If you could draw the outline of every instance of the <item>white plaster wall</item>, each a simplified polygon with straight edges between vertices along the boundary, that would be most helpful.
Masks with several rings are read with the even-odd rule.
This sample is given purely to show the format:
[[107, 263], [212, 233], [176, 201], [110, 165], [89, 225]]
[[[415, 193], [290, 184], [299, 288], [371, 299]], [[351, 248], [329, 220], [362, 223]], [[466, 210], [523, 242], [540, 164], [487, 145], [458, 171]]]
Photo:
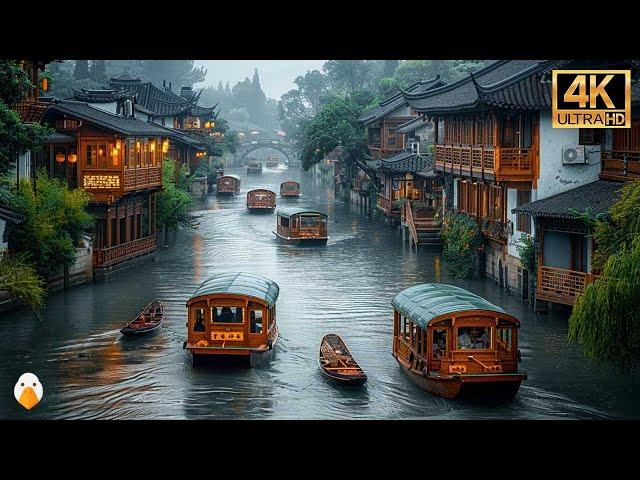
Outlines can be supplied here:
[[454, 179], [453, 186], [453, 204], [454, 208], [457, 208], [458, 206], [457, 202], [458, 198], [458, 191], [460, 179]]
[[393, 111], [386, 115], [387, 118], [408, 117], [412, 116], [411, 112], [411, 108], [409, 106], [405, 106], [397, 109]]
[[3, 252], [8, 248], [8, 243], [3, 240], [5, 230], [7, 221], [0, 219], [0, 256], [1, 258]]
[[[513, 235], [509, 235], [508, 240], [508, 254], [517, 258], [520, 258], [517, 250], [517, 246], [520, 242], [522, 237], [529, 235], [525, 232], [517, 231], [517, 215], [511, 211], [517, 207], [517, 189], [507, 189], [507, 219], [513, 223]], [[534, 232], [534, 224], [532, 219], [530, 219], [531, 227], [530, 225], [531, 232]], [[532, 202], [533, 200], [533, 193], [532, 191]]]
[[111, 102], [107, 103], [89, 103], [92, 107], [115, 114], [117, 110], [117, 102]]
[[532, 201], [548, 197], [597, 180], [601, 167], [600, 150], [598, 146], [585, 146], [585, 154], [588, 160], [588, 164], [562, 165], [562, 146], [567, 145], [578, 145], [579, 136], [579, 129], [552, 128], [551, 111], [540, 113], [540, 173], [537, 191], [532, 192]]
[[24, 154], [20, 155], [17, 163], [12, 166], [8, 173], [9, 178], [11, 178], [15, 181], [17, 173], [19, 167], [19, 174], [21, 180], [25, 178], [30, 178], [31, 174], [31, 153], [32, 152], [28, 151]]

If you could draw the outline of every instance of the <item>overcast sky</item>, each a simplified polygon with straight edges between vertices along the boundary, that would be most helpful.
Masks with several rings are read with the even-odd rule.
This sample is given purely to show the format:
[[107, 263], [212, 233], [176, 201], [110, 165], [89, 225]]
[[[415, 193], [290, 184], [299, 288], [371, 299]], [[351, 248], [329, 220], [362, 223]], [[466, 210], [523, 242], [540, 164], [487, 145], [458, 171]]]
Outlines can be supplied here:
[[196, 88], [211, 85], [217, 86], [219, 81], [223, 81], [223, 86], [228, 80], [232, 88], [237, 81], [243, 81], [246, 77], [253, 78], [254, 67], [258, 69], [262, 88], [267, 97], [277, 99], [284, 93], [294, 87], [294, 79], [299, 75], [304, 75], [308, 70], [321, 69], [326, 60], [196, 60], [196, 66], [203, 66], [208, 72], [204, 83], [195, 85]]

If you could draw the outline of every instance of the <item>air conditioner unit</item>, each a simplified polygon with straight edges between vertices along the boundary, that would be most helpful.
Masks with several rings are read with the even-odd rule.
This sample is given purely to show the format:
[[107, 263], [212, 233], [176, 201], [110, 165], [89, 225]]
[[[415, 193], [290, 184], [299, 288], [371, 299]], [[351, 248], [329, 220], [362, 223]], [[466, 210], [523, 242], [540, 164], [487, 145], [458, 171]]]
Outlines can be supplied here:
[[563, 165], [574, 164], [583, 164], [588, 163], [587, 159], [586, 159], [584, 146], [578, 145], [576, 146], [563, 146], [562, 151], [562, 161]]
[[420, 152], [420, 146], [419, 142], [412, 142], [411, 145], [411, 152], [414, 154], [419, 154]]

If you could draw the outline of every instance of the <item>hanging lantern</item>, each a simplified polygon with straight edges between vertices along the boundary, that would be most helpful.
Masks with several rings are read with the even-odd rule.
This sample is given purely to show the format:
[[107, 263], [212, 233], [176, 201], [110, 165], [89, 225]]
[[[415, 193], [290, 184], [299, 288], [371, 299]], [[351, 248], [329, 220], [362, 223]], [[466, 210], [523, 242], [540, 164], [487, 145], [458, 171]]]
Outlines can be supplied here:
[[169, 150], [169, 143], [168, 139], [165, 139], [162, 144], [162, 151], [163, 153], [167, 153]]
[[41, 83], [41, 88], [43, 92], [49, 91], [48, 90], [48, 79], [45, 77], [43, 77]]
[[215, 123], [216, 122], [212, 121], [210, 123], [210, 128], [215, 128]]
[[150, 144], [150, 150], [151, 152], [155, 152], [156, 143], [154, 139]]
[[117, 139], [119, 140], [116, 140], [116, 149], [119, 150], [121, 149], [121, 140]]
[[63, 163], [65, 160], [65, 154], [61, 152], [60, 152], [56, 154], [55, 159], [57, 163]]
[[77, 157], [76, 153], [70, 153], [68, 157], [68, 162], [73, 164], [77, 162]]

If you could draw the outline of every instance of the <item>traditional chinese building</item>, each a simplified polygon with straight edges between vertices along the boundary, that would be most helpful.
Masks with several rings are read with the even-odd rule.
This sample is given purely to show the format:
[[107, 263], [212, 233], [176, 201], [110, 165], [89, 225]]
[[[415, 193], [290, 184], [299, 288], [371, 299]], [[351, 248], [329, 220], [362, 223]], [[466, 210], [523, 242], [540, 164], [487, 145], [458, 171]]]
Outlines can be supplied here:
[[215, 110], [217, 106], [203, 107], [198, 105], [200, 94], [192, 91], [191, 87], [182, 87], [179, 95], [173, 91], [170, 84], [160, 88], [149, 82], [145, 82], [125, 72], [109, 80], [109, 89], [95, 90], [74, 90], [73, 100], [83, 101], [97, 108], [114, 113], [131, 115], [140, 120], [161, 125], [175, 130], [180, 133], [172, 136], [166, 156], [182, 164], [187, 164], [193, 170], [199, 166], [202, 158], [209, 156], [210, 143], [221, 140], [223, 134], [215, 128], [218, 114]]
[[173, 130], [130, 116], [119, 115], [93, 106], [85, 102], [63, 100], [51, 102], [44, 115], [43, 121], [56, 129], [56, 134], [50, 138], [41, 161], [55, 176], [66, 179], [70, 186], [84, 188], [90, 195], [90, 209], [96, 218], [93, 260], [95, 278], [105, 278], [111, 271], [128, 266], [141, 259], [153, 256], [156, 250], [156, 194], [162, 187], [161, 163], [162, 157], [168, 150], [169, 140], [174, 134]]
[[[518, 207], [597, 181], [602, 173], [606, 178], [614, 167], [619, 175], [622, 171], [612, 152], [612, 132], [578, 129], [553, 129], [551, 118], [551, 71], [555, 68], [631, 68], [637, 70], [634, 62], [597, 62], [521, 60], [505, 60], [496, 62], [453, 84], [421, 93], [405, 92], [404, 97], [410, 106], [435, 124], [435, 170], [452, 180], [449, 195], [453, 196], [453, 209], [477, 218], [489, 240], [486, 250], [486, 274], [507, 289], [523, 295], [527, 294], [528, 272], [522, 269], [517, 249], [523, 236], [535, 234], [530, 211]], [[538, 270], [538, 292], [547, 280]], [[576, 162], [570, 149], [585, 153]], [[611, 200], [611, 191], [605, 188], [597, 191]], [[628, 165], [632, 157], [627, 156], [626, 172], [633, 171]], [[580, 268], [589, 268], [586, 259]], [[585, 248], [576, 244], [576, 250]], [[541, 233], [537, 241], [543, 242]], [[582, 207], [590, 207], [587, 201]]]

